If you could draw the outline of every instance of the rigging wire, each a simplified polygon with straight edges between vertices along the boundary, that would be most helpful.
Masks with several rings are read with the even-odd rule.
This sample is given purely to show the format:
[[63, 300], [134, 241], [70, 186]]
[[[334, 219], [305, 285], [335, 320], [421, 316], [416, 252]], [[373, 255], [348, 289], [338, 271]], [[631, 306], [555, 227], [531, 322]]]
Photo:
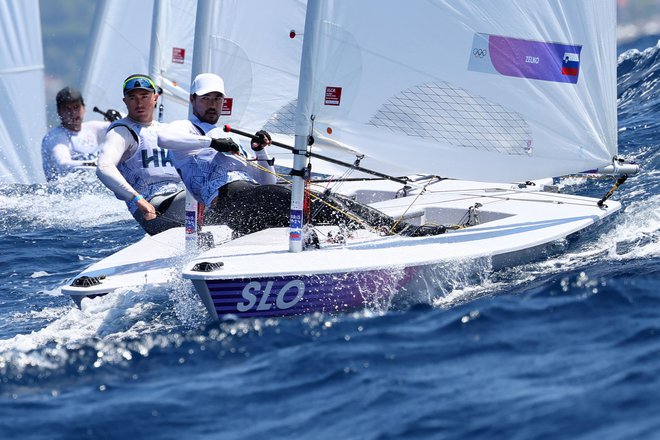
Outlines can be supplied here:
[[[386, 235], [393, 235], [396, 226], [400, 224], [410, 210], [424, 193], [457, 193], [460, 197], [445, 200], [441, 203], [447, 203], [478, 198], [494, 200], [478, 202], [481, 207], [511, 200], [511, 195], [524, 194], [528, 191], [496, 187], [492, 188], [493, 193], [500, 192], [502, 194], [471, 194], [470, 191], [483, 191], [483, 188], [452, 190], [437, 190], [427, 188], [441, 179], [436, 176], [431, 176], [425, 184], [421, 185], [412, 180], [408, 184], [419, 188], [419, 192], [393, 224], [386, 232]], [[340, 177], [317, 181], [308, 180], [305, 189], [305, 196], [318, 201], [329, 208], [340, 213], [368, 230], [377, 233], [383, 233], [382, 228], [375, 228], [359, 217], [328, 202], [310, 190], [310, 185], [320, 188], [320, 192], [324, 192], [333, 186], [335, 192], [344, 182], [349, 180], [349, 176], [355, 172], [356, 168], [348, 168]], [[572, 201], [565, 195], [554, 193], [547, 193], [549, 200], [514, 198], [520, 202], [527, 202], [561, 204], [580, 206], [587, 206], [591, 204]], [[285, 184], [292, 184], [291, 180], [287, 179], [285, 174], [272, 171], [268, 168], [258, 164], [256, 160], [251, 160], [238, 156], [247, 165], [266, 173], [272, 174]], [[626, 179], [627, 175], [621, 177], [607, 195], [597, 203], [600, 207]], [[593, 179], [603, 179], [614, 180], [614, 176], [590, 175], [567, 175], [566, 177]], [[172, 221], [182, 226], [185, 223], [157, 211], [156, 215]], [[449, 229], [462, 229], [471, 225], [459, 224], [453, 225], [444, 225]]]

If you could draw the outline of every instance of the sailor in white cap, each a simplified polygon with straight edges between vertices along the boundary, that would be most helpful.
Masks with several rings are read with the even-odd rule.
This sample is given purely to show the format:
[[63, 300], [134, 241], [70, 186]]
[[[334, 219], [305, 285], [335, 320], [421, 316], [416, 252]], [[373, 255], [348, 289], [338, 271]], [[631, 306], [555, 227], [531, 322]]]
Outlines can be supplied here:
[[225, 93], [224, 82], [220, 76], [212, 73], [201, 73], [192, 82], [189, 99], [192, 107], [192, 115], [189, 120], [174, 121], [165, 129], [159, 131], [159, 144], [168, 146], [171, 151], [175, 166], [179, 170], [187, 189], [194, 198], [208, 208], [214, 205], [220, 188], [232, 182], [246, 182], [251, 185], [266, 184], [274, 184], [276, 180], [272, 161], [264, 148], [270, 143], [270, 137], [265, 131], [260, 131], [251, 144], [253, 153], [249, 156], [241, 146], [216, 125], [221, 115]]

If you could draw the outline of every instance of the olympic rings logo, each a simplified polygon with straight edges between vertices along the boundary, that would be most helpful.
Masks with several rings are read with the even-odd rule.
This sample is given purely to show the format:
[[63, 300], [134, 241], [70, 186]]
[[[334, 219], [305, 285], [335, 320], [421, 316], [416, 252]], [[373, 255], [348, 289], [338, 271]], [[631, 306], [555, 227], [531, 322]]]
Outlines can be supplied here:
[[477, 58], [484, 58], [487, 54], [487, 50], [483, 49], [479, 49], [475, 48], [473, 51], [473, 56]]

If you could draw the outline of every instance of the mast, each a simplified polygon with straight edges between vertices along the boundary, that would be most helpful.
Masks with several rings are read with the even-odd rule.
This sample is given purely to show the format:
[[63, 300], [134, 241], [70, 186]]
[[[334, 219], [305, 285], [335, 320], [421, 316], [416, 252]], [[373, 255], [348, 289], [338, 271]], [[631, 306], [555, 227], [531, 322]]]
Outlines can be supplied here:
[[[161, 74], [162, 70], [161, 61], [161, 43], [163, 39], [163, 24], [165, 21], [165, 8], [163, 5], [164, 2], [159, 0], [154, 0], [153, 8], [151, 40], [149, 58], [149, 75], [154, 81], [156, 86], [162, 88]], [[162, 96], [159, 98], [161, 102], [159, 106], [158, 121], [162, 122], [163, 110]]]
[[320, 2], [311, 0], [307, 4], [301, 64], [296, 115], [293, 176], [290, 217], [289, 252], [302, 252], [303, 232], [304, 175], [308, 160], [306, 154], [308, 150], [308, 140], [311, 133], [312, 123], [312, 93], [314, 74], [312, 58], [316, 50], [316, 33], [320, 25]]
[[[191, 85], [193, 79], [200, 73], [208, 72], [210, 68], [211, 41], [213, 18], [215, 14], [213, 14], [213, 4], [212, 0], [198, 0], [196, 14], [193, 58], [191, 78]], [[192, 110], [189, 107], [189, 112]]]
[[[214, 17], [212, 0], [198, 0], [196, 12], [193, 59], [190, 84], [198, 74], [210, 71], [210, 46], [213, 17]], [[189, 253], [197, 250], [199, 224], [198, 223], [198, 204], [189, 191], [186, 191], [185, 214], [185, 231], [186, 249]], [[192, 108], [189, 104], [188, 115], [192, 116]]]

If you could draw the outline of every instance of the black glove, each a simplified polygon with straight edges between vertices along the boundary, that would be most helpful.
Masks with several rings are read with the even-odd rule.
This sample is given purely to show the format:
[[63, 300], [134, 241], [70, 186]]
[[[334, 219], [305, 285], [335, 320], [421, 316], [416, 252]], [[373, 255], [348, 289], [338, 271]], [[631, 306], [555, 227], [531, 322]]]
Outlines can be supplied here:
[[230, 138], [212, 138], [211, 141], [210, 147], [219, 152], [230, 153], [238, 153], [240, 150], [239, 146]]
[[121, 119], [121, 114], [116, 110], [112, 109], [108, 109], [104, 114], [104, 118], [106, 121], [113, 122], [119, 119]]
[[256, 132], [254, 136], [252, 137], [251, 142], [251, 146], [254, 151], [259, 151], [263, 150], [266, 146], [270, 144], [271, 138], [270, 134], [266, 130], [261, 130]]

